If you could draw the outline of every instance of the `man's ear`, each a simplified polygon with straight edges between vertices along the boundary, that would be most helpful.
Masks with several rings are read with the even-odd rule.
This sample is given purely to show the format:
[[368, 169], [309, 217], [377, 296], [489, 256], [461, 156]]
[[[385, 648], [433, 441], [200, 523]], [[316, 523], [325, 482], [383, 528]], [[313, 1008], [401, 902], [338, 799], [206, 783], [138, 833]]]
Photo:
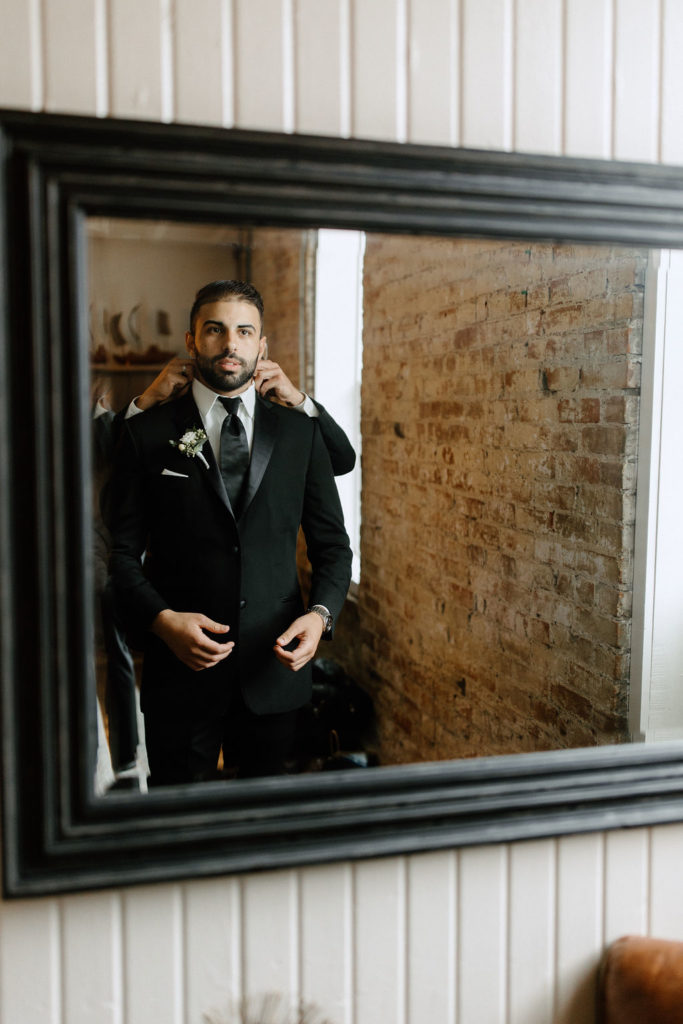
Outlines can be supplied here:
[[268, 358], [267, 336], [262, 336], [259, 342], [259, 360], [266, 359]]
[[196, 354], [196, 350], [194, 336], [192, 332], [186, 330], [185, 337], [185, 342], [187, 351], [193, 356]]

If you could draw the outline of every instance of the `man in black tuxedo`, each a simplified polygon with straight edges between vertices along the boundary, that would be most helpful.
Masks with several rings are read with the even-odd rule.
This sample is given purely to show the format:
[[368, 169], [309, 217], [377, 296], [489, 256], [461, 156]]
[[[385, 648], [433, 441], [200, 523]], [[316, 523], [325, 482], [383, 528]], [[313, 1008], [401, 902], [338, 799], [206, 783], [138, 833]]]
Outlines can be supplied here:
[[91, 399], [92, 433], [93, 517], [96, 646], [106, 655], [106, 670], [104, 684], [104, 703], [107, 715], [109, 748], [112, 767], [120, 787], [134, 782], [128, 774], [135, 766], [138, 739], [135, 691], [136, 684], [134, 664], [117, 611], [108, 570], [111, 540], [105, 521], [112, 456], [115, 445], [115, 416], [109, 405], [110, 385], [108, 378], [95, 374], [93, 378]]
[[[310, 664], [323, 633], [330, 636], [350, 582], [351, 554], [328, 453], [315, 419], [264, 400], [252, 383], [267, 342], [262, 335], [263, 305], [259, 293], [249, 284], [232, 282], [212, 282], [197, 293], [185, 342], [193, 363], [194, 380], [187, 394], [125, 421], [112, 479], [112, 575], [118, 599], [130, 626], [145, 632], [141, 698], [152, 784], [171, 784], [212, 778], [222, 745], [226, 762], [235, 764], [243, 777], [279, 771], [293, 734], [296, 710], [308, 701], [311, 690]], [[303, 608], [296, 567], [297, 534], [302, 525], [313, 572], [309, 608]]]
[[[258, 362], [253, 381], [258, 394], [287, 407], [294, 408], [316, 418], [327, 449], [335, 476], [345, 475], [355, 469], [356, 453], [345, 432], [321, 404], [296, 388], [279, 365], [279, 364], [262, 356]], [[136, 397], [130, 404], [127, 411], [128, 415], [147, 410], [158, 404], [183, 395], [190, 389], [194, 375], [194, 359], [187, 356], [183, 357], [177, 356], [170, 360], [140, 396]], [[116, 418], [122, 420], [123, 413]]]

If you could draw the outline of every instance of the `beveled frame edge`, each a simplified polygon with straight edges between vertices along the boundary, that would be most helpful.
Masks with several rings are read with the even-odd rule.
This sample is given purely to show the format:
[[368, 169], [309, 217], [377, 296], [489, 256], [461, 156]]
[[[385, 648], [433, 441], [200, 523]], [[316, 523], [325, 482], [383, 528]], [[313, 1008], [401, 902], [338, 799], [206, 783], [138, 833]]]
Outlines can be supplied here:
[[[2, 347], [0, 456], [6, 456], [0, 474], [6, 501], [0, 528], [2, 671], [4, 893], [19, 896], [272, 868], [674, 821], [683, 818], [683, 749], [678, 745], [566, 751], [234, 784], [184, 787], [139, 798], [118, 795], [94, 800], [82, 748], [92, 741], [87, 656], [89, 630], [87, 562], [87, 418], [82, 397], [88, 370], [81, 312], [78, 225], [83, 210], [213, 219], [231, 214], [259, 224], [344, 226], [407, 233], [450, 234], [683, 247], [683, 171], [673, 168], [239, 131], [0, 111], [2, 257]], [[29, 367], [13, 343], [21, 310], [30, 310]], [[24, 625], [27, 617], [36, 624], [37, 642], [27, 650]], [[37, 750], [34, 709], [41, 729]], [[66, 494], [76, 501], [67, 517]], [[12, 559], [21, 550], [21, 573]]]

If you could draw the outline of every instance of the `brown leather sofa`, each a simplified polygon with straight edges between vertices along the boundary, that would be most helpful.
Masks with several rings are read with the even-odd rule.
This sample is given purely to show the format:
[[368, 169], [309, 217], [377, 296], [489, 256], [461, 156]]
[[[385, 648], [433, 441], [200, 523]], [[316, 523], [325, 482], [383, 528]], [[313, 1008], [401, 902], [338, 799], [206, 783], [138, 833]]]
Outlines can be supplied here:
[[627, 936], [615, 941], [605, 952], [599, 973], [598, 992], [598, 1024], [683, 1024], [683, 942], [656, 939], [638, 936]]

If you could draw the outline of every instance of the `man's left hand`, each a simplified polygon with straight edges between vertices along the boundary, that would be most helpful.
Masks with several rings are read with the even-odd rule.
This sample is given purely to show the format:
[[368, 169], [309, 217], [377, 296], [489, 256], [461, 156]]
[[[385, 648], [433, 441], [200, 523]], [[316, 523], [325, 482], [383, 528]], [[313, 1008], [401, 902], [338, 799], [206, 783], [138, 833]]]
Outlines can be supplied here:
[[[309, 612], [295, 620], [290, 626], [276, 641], [274, 647], [275, 654], [279, 661], [293, 671], [298, 671], [314, 657], [323, 632], [323, 621], [320, 615], [315, 612]], [[284, 649], [294, 640], [299, 641], [294, 649], [289, 651]]]
[[299, 405], [305, 401], [305, 395], [295, 387], [279, 365], [271, 360], [263, 359], [258, 362], [254, 378], [254, 383], [260, 395], [285, 406], [292, 407]]

